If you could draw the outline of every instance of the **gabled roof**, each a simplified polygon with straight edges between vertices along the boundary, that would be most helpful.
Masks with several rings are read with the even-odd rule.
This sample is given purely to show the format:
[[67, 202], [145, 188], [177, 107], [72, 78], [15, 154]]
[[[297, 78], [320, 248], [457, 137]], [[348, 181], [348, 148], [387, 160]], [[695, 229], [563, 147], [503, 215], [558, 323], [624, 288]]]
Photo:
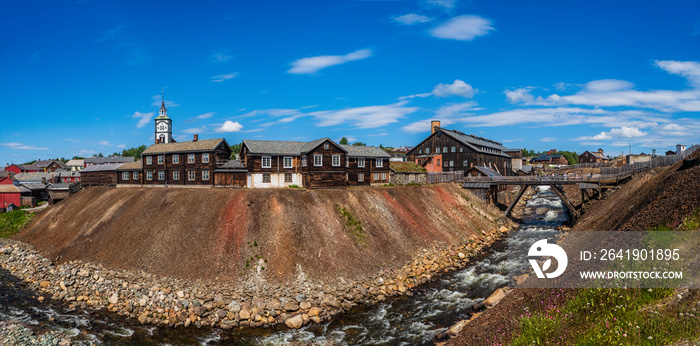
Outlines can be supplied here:
[[339, 145], [327, 137], [308, 142], [292, 141], [279, 141], [257, 140], [243, 140], [243, 143], [248, 149], [252, 155], [277, 155], [275, 156], [285, 155], [294, 156], [303, 155], [313, 150], [326, 141], [328, 141], [336, 146], [346, 153], [347, 151], [343, 145]]
[[111, 163], [117, 163], [134, 162], [134, 158], [132, 157], [89, 157], [91, 158], [86, 158], [84, 159], [84, 163], [100, 164]]
[[369, 146], [339, 145], [347, 151], [349, 157], [360, 157], [383, 158], [390, 158], [391, 155], [379, 147]]
[[46, 189], [48, 185], [47, 184], [39, 183], [21, 183], [20, 185], [28, 189], [33, 191], [36, 190], [44, 190]]
[[53, 160], [39, 160], [35, 162], [34, 165], [40, 168], [45, 168], [49, 166], [54, 162], [56, 162]]
[[525, 173], [529, 173], [533, 170], [533, 166], [531, 165], [524, 165], [518, 170], [525, 172]]
[[24, 182], [40, 182], [44, 179], [48, 181], [54, 178], [58, 174], [54, 172], [31, 172], [29, 173], [20, 173], [15, 175], [15, 180], [21, 183]]
[[77, 166], [81, 167], [84, 166], [84, 159], [71, 159], [73, 160], [69, 160], [66, 164], [66, 166], [71, 167]]
[[551, 160], [552, 159], [561, 157], [564, 155], [551, 155], [541, 154], [541, 155], [531, 160], [532, 162], [547, 161]]
[[19, 193], [23, 192], [16, 186], [11, 184], [2, 184], [4, 185], [0, 185], [0, 193]]
[[144, 151], [142, 155], [183, 152], [197, 152], [212, 151], [216, 149], [222, 142], [226, 144], [226, 147], [230, 147], [224, 138], [217, 138], [215, 139], [210, 139], [194, 141], [180, 142], [156, 144], [152, 145]]
[[122, 163], [112, 163], [108, 164], [92, 165], [81, 170], [81, 173], [86, 173], [104, 171], [117, 171], [115, 170], [124, 164]]
[[12, 179], [13, 179], [15, 174], [13, 172], [9, 171], [0, 171], [0, 178], [3, 178], [8, 177]]
[[[442, 128], [437, 128], [437, 131], [429, 136], [420, 143], [412, 148], [409, 153], [413, 152], [417, 148], [424, 142], [434, 135], [444, 134], [452, 138], [458, 142], [464, 145], [473, 151], [490, 155], [510, 158], [510, 156], [502, 152], [508, 150], [501, 143], [481, 137], [466, 134], [456, 130], [449, 130]], [[499, 151], [501, 152], [494, 152]]]
[[500, 173], [488, 167], [480, 166], [475, 166], [471, 169], [475, 169], [477, 170], [486, 176], [503, 176]]
[[133, 162], [128, 162], [123, 164], [116, 169], [118, 170], [138, 170], [142, 169], [142, 161], [137, 161]]
[[323, 142], [328, 141], [343, 151], [347, 153], [347, 150], [345, 149], [340, 145], [336, 143], [329, 138], [326, 137], [309, 142], [307, 142], [300, 152], [300, 154], [305, 154], [313, 150], [322, 144]]
[[27, 171], [42, 171], [43, 169], [39, 167], [35, 164], [31, 164], [23, 165], [18, 164], [14, 165], [17, 166], [20, 170]]
[[229, 160], [224, 164], [220, 166], [215, 169], [215, 172], [247, 172], [247, 170], [244, 164], [239, 160]]

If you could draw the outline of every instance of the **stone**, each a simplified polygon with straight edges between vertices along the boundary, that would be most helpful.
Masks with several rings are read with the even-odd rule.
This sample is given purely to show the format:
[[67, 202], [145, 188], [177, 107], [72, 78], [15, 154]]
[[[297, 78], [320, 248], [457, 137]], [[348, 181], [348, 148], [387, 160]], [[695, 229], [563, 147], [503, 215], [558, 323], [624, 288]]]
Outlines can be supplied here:
[[220, 309], [216, 312], [216, 316], [221, 319], [225, 318], [227, 316], [228, 312]]
[[306, 310], [310, 308], [311, 307], [311, 303], [307, 301], [300, 303], [300, 308]]
[[308, 315], [313, 317], [314, 316], [319, 316], [321, 310], [317, 307], [313, 307], [309, 309]]
[[303, 325], [303, 317], [301, 314], [297, 314], [285, 320], [285, 325], [290, 328], [294, 329], [298, 329], [302, 327]]
[[299, 304], [293, 301], [289, 301], [284, 304], [284, 309], [291, 312], [299, 310]]
[[146, 306], [148, 302], [148, 301], [146, 297], [142, 297], [139, 301], [139, 306], [142, 307]]
[[184, 291], [180, 290], [181, 291], [177, 291], [176, 293], [179, 298], [184, 298], [185, 294], [184, 295]]
[[461, 320], [455, 324], [446, 331], [447, 336], [451, 338], [458, 336], [460, 332], [468, 322], [468, 320]]
[[281, 307], [281, 303], [280, 300], [275, 298], [276, 299], [269, 300], [271, 301], [267, 304], [267, 308], [269, 309], [276, 310], [280, 308]]
[[241, 310], [241, 305], [236, 301], [232, 301], [227, 307], [229, 311], [236, 313], [240, 312]]
[[539, 215], [543, 215], [547, 213], [548, 209], [549, 208], [543, 207], [539, 207], [535, 209], [535, 214]]
[[490, 308], [496, 305], [499, 301], [505, 297], [505, 293], [503, 289], [499, 288], [485, 300], [484, 299], [483, 305], [488, 308]]
[[143, 314], [138, 317], [138, 319], [139, 323], [144, 324], [148, 323], [147, 322], [148, 315], [144, 314]]
[[321, 319], [319, 316], [310, 316], [310, 320], [317, 324], [321, 323], [322, 320]]
[[307, 299], [306, 295], [302, 294], [300, 294], [295, 297], [296, 301], [300, 303], [306, 300]]
[[117, 304], [119, 298], [117, 293], [113, 293], [108, 299], [109, 303], [112, 304]]
[[524, 274], [514, 277], [514, 282], [515, 280], [516, 285], [520, 285], [525, 281], [526, 281], [529, 276], [529, 274], [525, 273], [527, 274]]
[[49, 286], [52, 283], [49, 281], [43, 281], [40, 283], [40, 287], [43, 288], [45, 288]]
[[464, 259], [466, 256], [464, 253], [460, 252], [459, 251], [458, 256], [460, 259]]
[[249, 311], [247, 310], [249, 309], [241, 309], [239, 313], [239, 318], [245, 320], [251, 319], [250, 318], [251, 316]]

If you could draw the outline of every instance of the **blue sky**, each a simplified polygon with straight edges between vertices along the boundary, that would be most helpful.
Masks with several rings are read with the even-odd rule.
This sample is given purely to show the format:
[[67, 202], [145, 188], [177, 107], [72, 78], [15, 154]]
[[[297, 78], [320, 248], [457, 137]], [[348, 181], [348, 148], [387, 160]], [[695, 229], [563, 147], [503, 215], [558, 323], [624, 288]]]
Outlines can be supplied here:
[[366, 1], [266, 1], [196, 2], [174, 1], [19, 1], [0, 2], [0, 109], [5, 118], [0, 128], [0, 163], [118, 152], [124, 148], [153, 143], [154, 119], [160, 105], [160, 94], [163, 89], [176, 140], [190, 140], [195, 132], [202, 138], [226, 138], [230, 144], [249, 139], [309, 140], [326, 137], [390, 146], [415, 145], [429, 134], [429, 120], [441, 120], [443, 126], [503, 142], [507, 147], [582, 151], [601, 147], [609, 153], [651, 151], [664, 152], [676, 144], [700, 143], [700, 3], [696, 1]]

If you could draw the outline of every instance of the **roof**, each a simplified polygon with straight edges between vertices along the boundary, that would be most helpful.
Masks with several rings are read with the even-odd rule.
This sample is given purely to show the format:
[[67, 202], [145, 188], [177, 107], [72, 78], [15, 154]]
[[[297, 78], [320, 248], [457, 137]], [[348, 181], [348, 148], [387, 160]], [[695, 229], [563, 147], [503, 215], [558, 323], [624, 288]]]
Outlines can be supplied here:
[[123, 164], [116, 169], [118, 170], [138, 170], [142, 169], [142, 161], [137, 161], [133, 162], [128, 162]]
[[464, 183], [462, 187], [466, 189], [489, 189], [491, 184], [487, 182], [467, 182], [469, 183]]
[[2, 184], [4, 185], [0, 185], [0, 193], [21, 193], [20, 189], [16, 186], [11, 184]]
[[229, 160], [224, 164], [220, 166], [215, 169], [215, 172], [247, 172], [247, 170], [244, 164], [239, 160]]
[[132, 157], [93, 157], [89, 158], [84, 158], [84, 163], [100, 164], [111, 163], [117, 163], [134, 162], [134, 158]]
[[80, 167], [84, 166], [84, 159], [71, 159], [73, 160], [69, 160], [66, 164], [66, 166], [71, 167], [76, 166], [80, 166]]
[[21, 187], [22, 186], [30, 190], [42, 190], [46, 189], [48, 185], [47, 184], [39, 183], [21, 183]]
[[361, 157], [384, 158], [389, 158], [392, 156], [382, 149], [378, 147], [372, 146], [365, 146], [343, 145], [339, 145], [347, 151], [349, 157]]
[[216, 139], [209, 139], [203, 140], [182, 142], [166, 143], [156, 144], [152, 145], [143, 152], [143, 155], [152, 154], [156, 154], [176, 152], [189, 152], [212, 151], [218, 147], [221, 142], [224, 142], [228, 146], [224, 138], [218, 138]]
[[604, 159], [611, 159], [608, 156], [602, 155], [598, 152], [596, 151], [585, 151], [585, 152], [580, 155], [582, 155], [586, 153], [587, 152], [597, 158]]
[[[170, 119], [167, 115], [167, 110], [164, 104], [164, 100], [162, 100], [162, 104], [160, 110], [159, 108], [159, 115], [161, 113], [163, 114], [161, 115], [160, 115], [154, 119]], [[160, 111], [164, 111], [162, 112], [160, 112]]]
[[116, 171], [116, 169], [120, 167], [124, 163], [109, 163], [111, 164], [107, 164], [93, 165], [89, 166], [80, 171], [82, 173], [96, 172], [103, 171]]
[[58, 183], [50, 185], [49, 185], [48, 189], [51, 190], [68, 190], [70, 189], [72, 185], [76, 185], [80, 183], [74, 182], [72, 183]]
[[35, 162], [34, 165], [40, 168], [45, 168], [51, 165], [56, 160], [39, 160]]
[[[436, 134], [443, 133], [461, 143], [473, 151], [490, 155], [510, 158], [510, 156], [502, 152], [508, 150], [501, 143], [481, 137], [466, 134], [456, 130], [450, 130], [442, 128], [437, 128], [437, 131], [429, 136], [418, 145], [414, 147], [409, 152], [413, 151], [429, 138]], [[490, 150], [496, 150], [501, 152], [495, 152]]]
[[8, 177], [13, 178], [15, 174], [13, 173], [15, 172], [7, 171], [0, 171], [0, 178]]
[[21, 169], [19, 170], [28, 171], [42, 171], [43, 169], [39, 167], [35, 164], [20, 165], [18, 164], [14, 166], [16, 166]]
[[506, 152], [518, 152], [523, 150], [520, 149], [504, 149], [501, 151]]
[[61, 177], [79, 177], [80, 175], [80, 171], [68, 171], [58, 170], [54, 173], [57, 175]]
[[529, 173], [533, 170], [533, 166], [531, 165], [524, 165], [518, 170], [525, 172], [525, 173]]
[[[346, 145], [339, 145], [329, 138], [325, 137], [317, 140], [307, 142], [293, 141], [278, 141], [256, 140], [243, 140], [243, 144], [247, 147], [251, 154], [256, 155], [263, 155], [263, 154], [280, 156], [285, 155], [294, 156], [306, 154], [316, 148], [324, 142], [328, 141], [339, 147], [343, 152], [349, 152]], [[366, 147], [370, 149], [375, 147]], [[384, 157], [390, 157], [389, 155]]]
[[545, 161], [549, 161], [552, 159], [561, 157], [564, 155], [551, 155], [541, 154], [541, 155], [531, 160], [533, 162]]
[[20, 183], [25, 182], [40, 182], [44, 179], [49, 180], [54, 178], [58, 174], [55, 172], [32, 172], [30, 173], [20, 173], [15, 175], [15, 180], [19, 181]]
[[479, 166], [475, 166], [471, 169], [475, 169], [477, 170], [483, 174], [487, 176], [503, 176], [500, 173], [488, 167]]

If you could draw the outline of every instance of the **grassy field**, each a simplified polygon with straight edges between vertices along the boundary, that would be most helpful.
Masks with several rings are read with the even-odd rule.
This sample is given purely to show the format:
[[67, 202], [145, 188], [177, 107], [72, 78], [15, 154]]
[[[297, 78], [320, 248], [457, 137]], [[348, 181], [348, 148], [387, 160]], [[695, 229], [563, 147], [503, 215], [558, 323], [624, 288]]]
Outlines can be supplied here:
[[17, 233], [30, 222], [33, 217], [34, 217], [34, 213], [30, 212], [26, 212], [22, 210], [16, 210], [14, 211], [0, 214], [0, 238], [6, 238], [11, 236]]

